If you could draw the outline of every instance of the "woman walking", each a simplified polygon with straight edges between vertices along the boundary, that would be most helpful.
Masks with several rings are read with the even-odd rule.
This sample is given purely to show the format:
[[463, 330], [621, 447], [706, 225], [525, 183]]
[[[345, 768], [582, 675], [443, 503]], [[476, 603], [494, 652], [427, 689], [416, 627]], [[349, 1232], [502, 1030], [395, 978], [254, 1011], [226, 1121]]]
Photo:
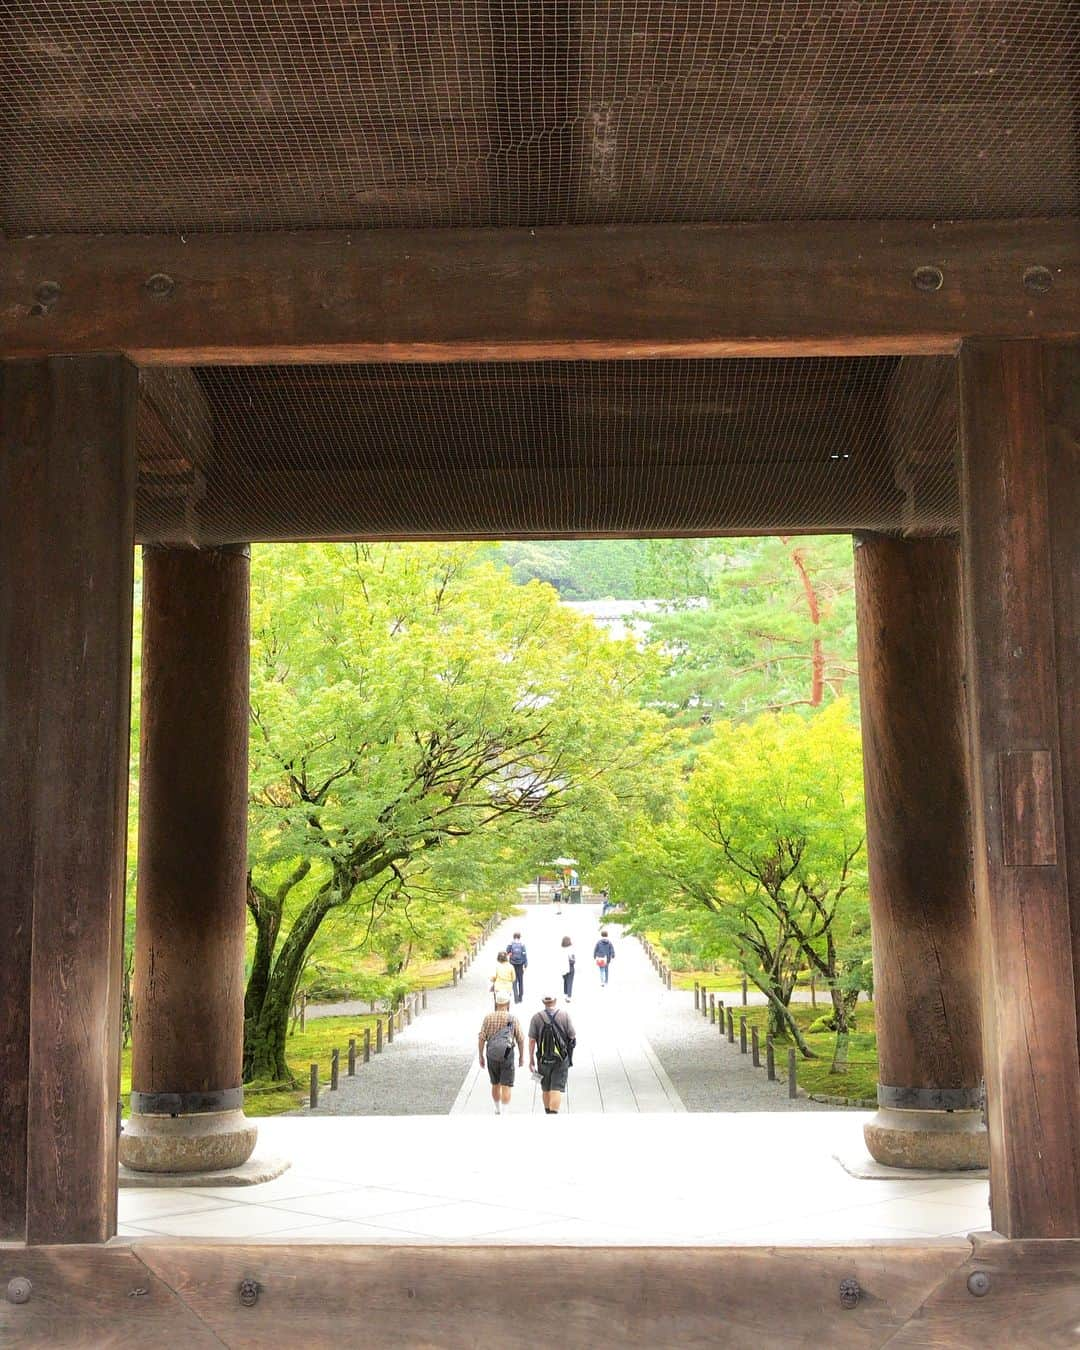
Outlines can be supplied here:
[[562, 976], [565, 1002], [570, 1004], [571, 1000], [575, 973], [575, 956], [571, 939], [569, 934], [562, 939], [561, 945], [566, 967]]
[[514, 968], [511, 964], [506, 950], [497, 953], [497, 962], [495, 970], [491, 978], [490, 992], [494, 995], [496, 1008], [499, 1004], [501, 992], [512, 994], [516, 976]]

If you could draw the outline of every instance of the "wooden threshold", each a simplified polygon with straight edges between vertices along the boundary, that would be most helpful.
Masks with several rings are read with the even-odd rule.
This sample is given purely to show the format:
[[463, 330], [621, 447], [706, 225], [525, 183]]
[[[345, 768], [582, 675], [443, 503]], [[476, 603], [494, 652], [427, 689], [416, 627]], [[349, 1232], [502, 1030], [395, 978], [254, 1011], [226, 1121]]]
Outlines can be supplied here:
[[285, 1242], [245, 1243], [159, 1239], [97, 1247], [0, 1248], [1, 1280], [28, 1279], [32, 1286], [27, 1303], [0, 1302], [0, 1337], [24, 1347], [102, 1345], [114, 1347], [202, 1346], [437, 1346], [450, 1350], [505, 1346], [509, 1335], [527, 1345], [552, 1340], [569, 1349], [600, 1344], [630, 1347], [827, 1345], [844, 1349], [997, 1346], [1046, 1349], [1075, 1345], [1080, 1241], [1010, 1242], [989, 1234], [937, 1242], [857, 1243], [843, 1246], [717, 1248], [401, 1247]]

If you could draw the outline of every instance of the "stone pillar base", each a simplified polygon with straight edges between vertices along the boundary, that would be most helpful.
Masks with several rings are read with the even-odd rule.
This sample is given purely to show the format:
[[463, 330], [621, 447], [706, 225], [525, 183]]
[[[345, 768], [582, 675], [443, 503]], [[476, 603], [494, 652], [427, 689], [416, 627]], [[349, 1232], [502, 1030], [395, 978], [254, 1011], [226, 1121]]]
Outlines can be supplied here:
[[989, 1151], [987, 1130], [980, 1110], [919, 1110], [879, 1108], [874, 1117], [864, 1125], [864, 1138], [870, 1155], [879, 1163], [896, 1168], [960, 1171], [988, 1168]]
[[174, 1115], [135, 1113], [125, 1121], [119, 1144], [120, 1163], [135, 1171], [157, 1173], [192, 1173], [235, 1168], [246, 1162], [253, 1152], [257, 1137], [257, 1127], [245, 1117], [242, 1108]]

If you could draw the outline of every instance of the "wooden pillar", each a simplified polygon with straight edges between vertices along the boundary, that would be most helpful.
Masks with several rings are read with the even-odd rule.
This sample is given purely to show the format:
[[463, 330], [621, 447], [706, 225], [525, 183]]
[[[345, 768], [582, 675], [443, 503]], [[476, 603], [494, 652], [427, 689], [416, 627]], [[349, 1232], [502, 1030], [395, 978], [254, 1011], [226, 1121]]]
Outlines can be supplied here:
[[960, 358], [964, 591], [971, 719], [976, 895], [984, 986], [984, 1049], [991, 1156], [991, 1203], [995, 1230], [1012, 1238], [1080, 1237], [1080, 1046], [1078, 1042], [1077, 970], [1080, 965], [1080, 683], [1080, 346], [1050, 346], [1031, 341], [965, 343]]
[[0, 861], [0, 950], [5, 964], [0, 982], [0, 1238], [42, 1243], [103, 1241], [115, 1233], [121, 973], [129, 732], [136, 370], [118, 356], [0, 363]]
[[964, 686], [960, 549], [955, 540], [862, 536], [855, 541], [855, 580], [879, 1077], [879, 1111], [863, 1130], [871, 1155], [888, 1166], [954, 1169], [987, 1166], [987, 1138], [980, 1108], [982, 1067], [978, 962], [972, 866]]
[[249, 700], [249, 559], [247, 547], [208, 549], [145, 548], [144, 553], [139, 848], [133, 1024], [132, 1115], [121, 1142], [121, 1159], [132, 1168], [151, 1171], [199, 1171], [236, 1166], [252, 1153], [257, 1129], [243, 1117], [242, 1071], [247, 851], [247, 760]]

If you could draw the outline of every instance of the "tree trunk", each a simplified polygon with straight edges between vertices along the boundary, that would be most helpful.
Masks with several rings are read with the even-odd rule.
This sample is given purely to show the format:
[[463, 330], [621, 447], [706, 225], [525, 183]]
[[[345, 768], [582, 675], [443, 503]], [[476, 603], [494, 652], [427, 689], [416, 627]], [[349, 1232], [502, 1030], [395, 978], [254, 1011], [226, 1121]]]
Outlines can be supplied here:
[[245, 1022], [244, 1081], [294, 1082], [285, 1057], [289, 1018], [307, 952], [324, 918], [335, 903], [331, 889], [327, 886], [307, 905], [298, 917], [275, 962], [259, 1009]]

